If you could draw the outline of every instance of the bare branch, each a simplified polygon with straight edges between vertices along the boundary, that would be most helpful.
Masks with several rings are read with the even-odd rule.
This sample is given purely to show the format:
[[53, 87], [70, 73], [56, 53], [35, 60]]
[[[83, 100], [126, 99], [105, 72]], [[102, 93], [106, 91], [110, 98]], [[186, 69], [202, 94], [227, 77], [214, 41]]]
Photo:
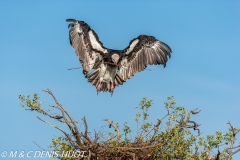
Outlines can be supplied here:
[[[197, 108], [195, 109], [190, 111], [192, 115], [193, 114], [194, 115], [200, 113], [202, 111], [197, 109], [199, 108]], [[197, 110], [199, 111], [194, 111]]]
[[[179, 121], [181, 122], [177, 121], [179, 124], [180, 122], [180, 127], [193, 128], [193, 129], [198, 131], [198, 136], [200, 136], [200, 129], [198, 127], [201, 125], [199, 124], [198, 124], [194, 121], [192, 121], [190, 120], [191, 116], [191, 114], [197, 114], [202, 110], [196, 111], [198, 108], [197, 109], [191, 110], [190, 111], [188, 114], [188, 115], [187, 117], [185, 121], [184, 118], [186, 117], [181, 117], [183, 118]], [[189, 123], [191, 123], [194, 125], [189, 125]]]
[[154, 125], [154, 128], [152, 128], [152, 130], [150, 130], [146, 136], [153, 130], [154, 129], [154, 132], [152, 138], [150, 139], [150, 143], [151, 143], [155, 140], [155, 136], [158, 130], [158, 128], [162, 121], [158, 119], [157, 123]]
[[38, 119], [44, 122], [57, 129], [61, 131], [68, 139], [72, 146], [76, 147], [74, 148], [79, 148], [78, 145], [73, 142], [71, 136], [70, 136], [63, 130], [57, 126], [54, 125], [49, 122], [44, 120], [37, 116]]
[[90, 144], [94, 143], [92, 141], [88, 136], [88, 126], [86, 120], [86, 119], [85, 115], [83, 119], [82, 119], [84, 123], [85, 129], [85, 131], [84, 136], [86, 140], [87, 138], [88, 142], [90, 142]]
[[34, 145], [36, 145], [43, 150], [46, 151], [45, 149], [44, 149], [40, 146], [34, 141], [31, 141], [36, 144]]
[[239, 149], [233, 152], [232, 152], [231, 156], [235, 154], [240, 151], [240, 147]]
[[88, 134], [88, 126], [86, 121], [86, 117], [84, 116], [82, 120], [83, 120], [85, 128], [85, 135], [87, 138]]
[[[29, 105], [30, 109], [24, 109], [26, 110], [35, 111], [47, 116], [56, 120], [62, 123], [64, 123], [64, 121], [60, 120], [62, 119], [58, 117], [59, 115], [54, 116], [50, 114], [41, 108], [40, 107], [38, 108], [31, 108], [31, 105], [30, 107]], [[24, 102], [21, 103], [26, 104], [24, 105], [29, 106]], [[56, 108], [55, 105], [54, 108]], [[52, 105], [51, 107], [53, 107]]]
[[112, 122], [108, 119], [104, 119], [104, 121], [107, 121], [110, 125], [114, 127], [117, 132], [117, 140], [119, 143], [120, 139], [120, 132], [117, 126]]
[[[64, 120], [67, 124], [74, 136], [76, 136], [76, 138], [78, 145], [81, 145], [80, 136], [78, 129], [75, 122], [68, 112], [66, 110], [58, 101], [54, 95], [51, 91], [52, 90], [46, 89], [48, 90], [44, 90], [42, 91], [46, 92], [51, 95], [57, 105], [62, 112], [62, 117], [63, 115]], [[64, 114], [65, 113], [67, 115], [73, 125], [73, 128], [70, 124]]]
[[[229, 120], [227, 124], [229, 124], [232, 132], [232, 139], [230, 147], [231, 148], [233, 148], [233, 144], [234, 145], [237, 133], [239, 133], [240, 130], [236, 131], [232, 125], [231, 124]], [[228, 155], [233, 155], [232, 150], [233, 149], [230, 149], [230, 154]], [[235, 150], [236, 154], [238, 151], [236, 152]], [[234, 152], [234, 154], [235, 154], [235, 153]]]

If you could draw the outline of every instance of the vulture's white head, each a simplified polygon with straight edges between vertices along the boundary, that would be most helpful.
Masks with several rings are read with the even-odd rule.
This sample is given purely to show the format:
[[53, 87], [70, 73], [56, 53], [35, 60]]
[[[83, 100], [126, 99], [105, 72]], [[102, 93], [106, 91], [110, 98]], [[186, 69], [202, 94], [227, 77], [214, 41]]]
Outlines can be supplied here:
[[112, 62], [116, 65], [118, 64], [119, 59], [119, 55], [114, 53], [111, 57], [112, 58]]

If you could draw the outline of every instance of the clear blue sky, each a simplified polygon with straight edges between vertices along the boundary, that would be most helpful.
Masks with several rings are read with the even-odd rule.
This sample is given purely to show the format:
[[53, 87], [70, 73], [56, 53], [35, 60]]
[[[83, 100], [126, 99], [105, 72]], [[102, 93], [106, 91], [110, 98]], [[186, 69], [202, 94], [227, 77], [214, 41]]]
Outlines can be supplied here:
[[[154, 105], [150, 111], [150, 120], [154, 122], [165, 114], [163, 103], [167, 96], [175, 96], [178, 105], [191, 109], [199, 108], [203, 111], [193, 119], [201, 124], [200, 128], [203, 134], [213, 134], [216, 130], [227, 131], [228, 127], [227, 122], [231, 121], [234, 126], [239, 127], [240, 81], [240, 1], [203, 1], [199, 2], [183, 1], [147, 1], [143, 2], [135, 1], [124, 1], [118, 2], [106, 1], [102, 2], [94, 1], [90, 2], [84, 1], [49, 1], [45, 0], [31, 1], [14, 1], [10, 0], [0, 2], [0, 100], [0, 111], [1, 115], [0, 122], [1, 129], [0, 136], [0, 152], [14, 150], [23, 151], [40, 150], [32, 141], [36, 142], [42, 147], [47, 149], [53, 137], [61, 135], [59, 131], [38, 120], [35, 113], [30, 112], [18, 107], [20, 102], [17, 98], [19, 94], [29, 95], [37, 92], [44, 101], [46, 109], [48, 104], [53, 104], [53, 100], [40, 90], [50, 88], [59, 100], [63, 104], [76, 120], [80, 120], [85, 115], [91, 131], [98, 130], [103, 126], [108, 130], [108, 124], [103, 119], [108, 118], [122, 125], [126, 120], [134, 128], [135, 107], [139, 104], [140, 100], [145, 96], [153, 100]], [[168, 44], [173, 49], [172, 57], [168, 62], [165, 69], [161, 66], [150, 66], [151, 71], [146, 70], [137, 74], [123, 85], [116, 88], [112, 98], [109, 93], [100, 93], [97, 97], [95, 89], [84, 77], [81, 70], [70, 70], [66, 69], [80, 66], [78, 59], [69, 43], [66, 18], [72, 18], [85, 21], [95, 30], [106, 48], [123, 49], [128, 45], [129, 41], [141, 34], [153, 35], [158, 39]], [[54, 120], [50, 120], [41, 115], [39, 116], [57, 124]], [[78, 126], [83, 130], [83, 125]], [[239, 154], [235, 157], [240, 159]]]

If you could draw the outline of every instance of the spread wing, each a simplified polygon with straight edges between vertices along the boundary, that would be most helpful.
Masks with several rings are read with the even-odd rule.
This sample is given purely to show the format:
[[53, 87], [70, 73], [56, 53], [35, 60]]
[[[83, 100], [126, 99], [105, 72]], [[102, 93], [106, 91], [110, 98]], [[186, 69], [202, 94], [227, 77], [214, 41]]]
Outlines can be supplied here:
[[104, 47], [102, 43], [100, 42], [98, 37], [96, 33], [92, 30], [88, 24], [83, 21], [79, 21], [72, 19], [67, 19], [66, 22], [72, 22], [67, 26], [70, 28], [69, 33], [69, 37], [71, 46], [75, 49], [76, 55], [78, 56], [83, 68], [83, 73], [86, 74], [96, 65], [103, 59], [103, 55], [108, 53], [108, 49]]
[[151, 36], [143, 35], [141, 35], [131, 41], [128, 47], [123, 50], [124, 57], [122, 59], [120, 63], [120, 67], [119, 72], [124, 81], [125, 80], [129, 79], [134, 76], [135, 73], [142, 71], [148, 66], [146, 65], [157, 65], [162, 64], [165, 68], [168, 57], [170, 58], [172, 52], [170, 47], [166, 44], [165, 43], [158, 40]]

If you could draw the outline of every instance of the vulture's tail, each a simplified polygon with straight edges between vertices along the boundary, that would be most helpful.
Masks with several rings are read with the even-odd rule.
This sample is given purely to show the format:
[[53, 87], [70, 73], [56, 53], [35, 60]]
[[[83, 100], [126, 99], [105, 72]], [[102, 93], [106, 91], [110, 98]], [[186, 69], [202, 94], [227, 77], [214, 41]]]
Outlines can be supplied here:
[[[99, 86], [100, 80], [100, 74], [99, 76], [100, 72], [100, 69], [96, 69], [96, 70], [92, 72], [87, 75], [86, 76], [87, 80], [88, 78], [88, 82], [92, 83], [92, 85], [94, 85], [97, 89], [98, 84]], [[103, 92], [107, 92], [107, 91], [111, 92], [110, 87], [110, 83], [102, 82], [102, 86], [100, 90], [96, 91], [98, 92], [103, 91]]]
[[99, 84], [99, 79], [100, 69], [96, 69], [96, 70], [90, 73], [85, 76], [88, 80], [88, 82], [92, 83], [92, 85], [97, 86], [98, 82]]
[[[87, 75], [86, 74], [86, 78], [89, 80], [87, 81], [93, 84], [91, 85], [94, 85], [97, 89], [97, 85], [98, 86], [100, 82], [99, 77], [100, 79], [99, 73], [100, 75], [100, 69], [96, 69], [96, 70], [92, 72]], [[100, 90], [98, 92], [102, 91], [105, 92], [111, 92], [111, 86], [109, 82], [102, 82], [102, 86]], [[114, 80], [114, 86], [122, 85], [123, 83], [124, 82], [125, 82], [118, 73], [117, 73]]]
[[122, 79], [121, 75], [117, 72], [117, 73], [114, 80], [114, 85], [116, 86], [121, 85], [126, 81]]

